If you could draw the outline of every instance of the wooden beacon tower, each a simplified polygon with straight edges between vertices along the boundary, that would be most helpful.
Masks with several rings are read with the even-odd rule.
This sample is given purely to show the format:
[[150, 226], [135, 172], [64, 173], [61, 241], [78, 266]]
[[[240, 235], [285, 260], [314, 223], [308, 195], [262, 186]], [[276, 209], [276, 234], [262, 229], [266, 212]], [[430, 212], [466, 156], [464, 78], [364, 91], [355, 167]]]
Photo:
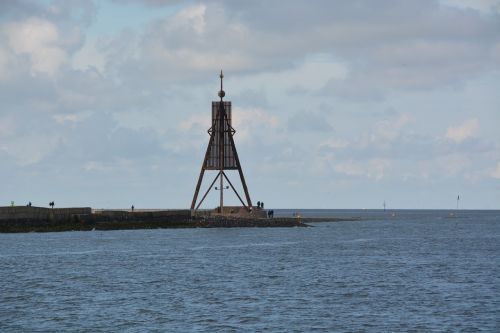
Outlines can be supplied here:
[[[220, 191], [220, 204], [218, 208], [218, 213], [224, 214], [224, 190], [231, 188], [247, 211], [251, 212], [252, 208], [252, 204], [241, 166], [238, 156], [233, 137], [236, 132], [231, 125], [232, 121], [231, 101], [223, 101], [225, 94], [223, 87], [223, 78], [224, 76], [221, 70], [220, 77], [220, 90], [218, 94], [220, 101], [212, 101], [212, 125], [208, 131], [210, 137], [191, 205], [191, 213], [194, 215], [218, 179], [219, 181], [219, 187], [213, 188]], [[224, 170], [238, 170], [246, 201], [245, 203], [227, 176]], [[208, 188], [199, 202], [197, 203], [198, 197], [204, 174], [206, 170], [213, 170], [218, 171], [216, 176]], [[230, 186], [224, 187], [224, 178]]]

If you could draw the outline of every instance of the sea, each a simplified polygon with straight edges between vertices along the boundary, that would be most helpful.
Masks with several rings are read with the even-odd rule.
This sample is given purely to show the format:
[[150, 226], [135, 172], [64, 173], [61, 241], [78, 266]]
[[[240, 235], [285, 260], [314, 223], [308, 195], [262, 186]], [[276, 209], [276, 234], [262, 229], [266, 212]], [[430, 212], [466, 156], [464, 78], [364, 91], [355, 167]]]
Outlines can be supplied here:
[[500, 332], [500, 211], [444, 210], [276, 210], [274, 216], [359, 217], [359, 221], [312, 223], [310, 228], [217, 228], [0, 234], [0, 332]]

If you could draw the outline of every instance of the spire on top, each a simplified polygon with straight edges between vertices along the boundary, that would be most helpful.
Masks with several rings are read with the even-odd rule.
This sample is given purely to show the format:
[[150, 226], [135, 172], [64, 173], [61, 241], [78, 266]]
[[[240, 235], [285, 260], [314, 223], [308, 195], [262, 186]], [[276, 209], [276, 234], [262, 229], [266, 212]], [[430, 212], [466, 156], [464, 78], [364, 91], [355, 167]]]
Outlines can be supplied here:
[[221, 87], [219, 92], [218, 95], [221, 99], [222, 102], [222, 99], [225, 95], [225, 93], [223, 89], [223, 78], [224, 76], [222, 71], [221, 69], [220, 77], [221, 83]]

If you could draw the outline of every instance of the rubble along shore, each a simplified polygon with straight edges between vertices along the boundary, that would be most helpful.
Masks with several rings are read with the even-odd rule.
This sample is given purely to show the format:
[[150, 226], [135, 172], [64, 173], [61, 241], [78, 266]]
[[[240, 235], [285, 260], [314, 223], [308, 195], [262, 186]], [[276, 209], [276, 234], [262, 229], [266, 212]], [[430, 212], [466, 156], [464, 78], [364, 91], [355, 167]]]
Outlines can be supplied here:
[[108, 230], [158, 229], [169, 228], [223, 228], [256, 227], [307, 227], [307, 222], [319, 222], [357, 220], [352, 218], [306, 218], [288, 217], [266, 218], [243, 218], [227, 216], [200, 216], [192, 217], [190, 210], [137, 211], [111, 210], [93, 211], [89, 208], [71, 208], [53, 209], [37, 207], [0, 207], [0, 233], [42, 232], [77, 231]]

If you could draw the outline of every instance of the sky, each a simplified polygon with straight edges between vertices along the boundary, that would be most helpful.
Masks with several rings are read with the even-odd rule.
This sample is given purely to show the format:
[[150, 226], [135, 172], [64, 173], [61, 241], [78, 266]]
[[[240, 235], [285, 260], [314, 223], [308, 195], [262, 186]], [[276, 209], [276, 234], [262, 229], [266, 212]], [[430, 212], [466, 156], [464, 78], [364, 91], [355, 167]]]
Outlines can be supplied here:
[[[265, 202], [266, 208], [381, 208], [385, 200], [388, 209], [454, 209], [460, 194], [460, 209], [500, 209], [500, 0], [349, 0], [341, 1], [319, 0], [186, 1], [176, 0], [20, 0], [0, 2], [0, 205], [25, 204], [44, 206], [55, 200], [56, 207], [87, 206], [101, 208], [189, 208], [209, 137], [211, 101], [217, 100], [220, 70], [224, 69], [226, 100], [232, 101], [234, 138], [252, 200]], [[202, 208], [217, 207], [217, 191], [211, 191]], [[216, 175], [207, 171], [202, 192]], [[238, 204], [237, 198], [228, 192], [225, 204]], [[234, 184], [239, 182], [236, 172], [228, 172]]]

